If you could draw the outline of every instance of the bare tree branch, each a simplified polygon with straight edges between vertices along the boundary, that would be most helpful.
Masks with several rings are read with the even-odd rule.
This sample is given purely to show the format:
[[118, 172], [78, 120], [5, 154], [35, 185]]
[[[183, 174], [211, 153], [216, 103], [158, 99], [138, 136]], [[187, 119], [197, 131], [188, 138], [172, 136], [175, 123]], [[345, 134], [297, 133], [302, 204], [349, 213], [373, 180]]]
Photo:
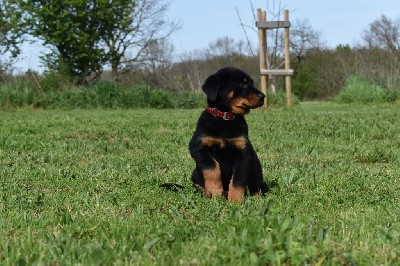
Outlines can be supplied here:
[[247, 32], [244, 27], [244, 25], [241, 18], [238, 10], [236, 6], [235, 8], [236, 12], [238, 17], [243, 31], [245, 35], [248, 47], [252, 56], [254, 56], [254, 52], [253, 52], [251, 44], [247, 34]]
[[389, 18], [384, 15], [383, 14], [380, 18], [374, 21], [369, 25], [368, 29], [365, 29], [362, 34], [362, 38], [369, 48], [382, 48], [387, 50], [393, 53], [395, 53], [400, 50], [400, 19], [395, 20]]

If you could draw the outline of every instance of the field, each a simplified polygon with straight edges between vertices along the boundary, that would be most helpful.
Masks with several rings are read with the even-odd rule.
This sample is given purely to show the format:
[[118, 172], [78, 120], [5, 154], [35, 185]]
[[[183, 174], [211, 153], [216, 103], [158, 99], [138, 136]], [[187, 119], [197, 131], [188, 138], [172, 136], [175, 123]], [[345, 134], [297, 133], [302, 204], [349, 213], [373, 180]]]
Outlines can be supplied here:
[[[29, 265], [33, 264], [54, 265], [88, 264], [147, 265], [184, 265], [351, 264], [399, 264], [400, 249], [400, 109], [398, 105], [346, 105], [311, 103], [297, 106], [291, 110], [281, 109], [251, 112], [247, 118], [250, 130], [250, 137], [263, 165], [265, 178], [273, 189], [266, 198], [248, 197], [244, 204], [231, 204], [220, 198], [206, 199], [192, 189], [189, 178], [194, 165], [188, 153], [188, 143], [201, 110], [162, 110], [148, 109], [126, 110], [79, 110], [67, 111], [19, 110], [0, 112], [0, 265]], [[158, 187], [162, 182], [177, 182], [187, 187], [178, 193]]]

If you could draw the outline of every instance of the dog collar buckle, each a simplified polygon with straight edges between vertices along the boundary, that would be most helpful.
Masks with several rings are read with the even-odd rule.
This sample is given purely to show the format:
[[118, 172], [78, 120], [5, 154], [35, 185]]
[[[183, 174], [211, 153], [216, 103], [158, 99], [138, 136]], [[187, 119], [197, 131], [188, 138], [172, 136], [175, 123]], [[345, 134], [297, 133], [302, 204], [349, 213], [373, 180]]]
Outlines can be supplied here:
[[223, 114], [223, 118], [222, 116], [223, 120], [233, 120], [234, 116], [232, 118], [228, 118], [228, 114], [230, 114], [228, 112], [224, 112]]

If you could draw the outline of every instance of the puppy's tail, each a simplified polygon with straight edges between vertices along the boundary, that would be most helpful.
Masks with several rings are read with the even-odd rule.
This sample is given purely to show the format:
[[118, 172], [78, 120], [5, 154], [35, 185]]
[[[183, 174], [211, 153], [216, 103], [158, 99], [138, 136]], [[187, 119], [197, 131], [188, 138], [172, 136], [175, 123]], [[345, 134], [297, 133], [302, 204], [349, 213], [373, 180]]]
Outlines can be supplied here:
[[176, 192], [183, 190], [185, 187], [179, 184], [173, 183], [163, 183], [165, 184], [161, 184], [160, 187]]
[[271, 191], [270, 190], [270, 187], [264, 182], [260, 185], [259, 189], [260, 193], [262, 196], [266, 196], [267, 192]]

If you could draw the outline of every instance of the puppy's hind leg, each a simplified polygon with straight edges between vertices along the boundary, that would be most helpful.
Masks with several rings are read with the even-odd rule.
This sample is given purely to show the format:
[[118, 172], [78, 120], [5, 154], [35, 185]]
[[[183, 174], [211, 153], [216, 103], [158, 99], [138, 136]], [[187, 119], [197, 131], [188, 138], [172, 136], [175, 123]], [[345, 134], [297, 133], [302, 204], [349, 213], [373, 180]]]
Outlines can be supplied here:
[[195, 169], [192, 174], [191, 180], [192, 178], [193, 185], [196, 189], [197, 190], [203, 193], [204, 193], [204, 179], [202, 175]]

